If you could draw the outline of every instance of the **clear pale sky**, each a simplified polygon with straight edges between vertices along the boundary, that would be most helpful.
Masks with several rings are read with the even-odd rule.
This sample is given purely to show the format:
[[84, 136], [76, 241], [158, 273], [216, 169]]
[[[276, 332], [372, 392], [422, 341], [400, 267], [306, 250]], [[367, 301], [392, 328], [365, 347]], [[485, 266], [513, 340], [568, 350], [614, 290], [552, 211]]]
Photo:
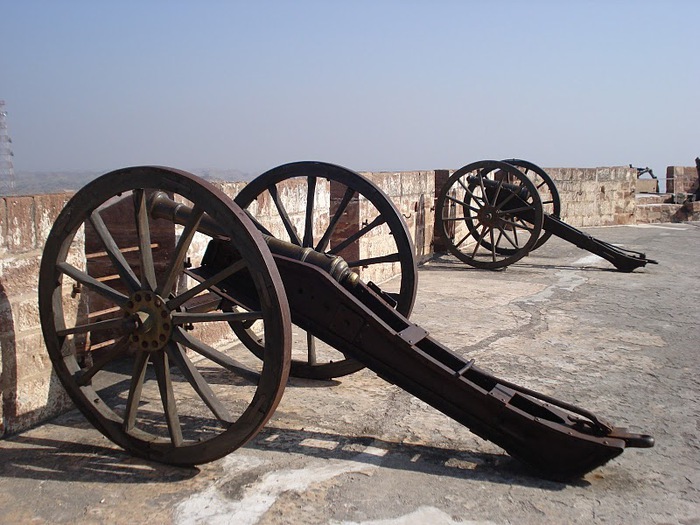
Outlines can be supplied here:
[[358, 170], [398, 170], [455, 168], [480, 159], [520, 157], [546, 167], [627, 165], [649, 166], [662, 176], [667, 165], [692, 165], [700, 152], [700, 1], [634, 1], [415, 1], [122, 1], [117, 2], [0, 0], [0, 99], [5, 99], [16, 171], [73, 170], [109, 170], [136, 164], [163, 164], [185, 169], [220, 168], [255, 173], [294, 160], [326, 160]]

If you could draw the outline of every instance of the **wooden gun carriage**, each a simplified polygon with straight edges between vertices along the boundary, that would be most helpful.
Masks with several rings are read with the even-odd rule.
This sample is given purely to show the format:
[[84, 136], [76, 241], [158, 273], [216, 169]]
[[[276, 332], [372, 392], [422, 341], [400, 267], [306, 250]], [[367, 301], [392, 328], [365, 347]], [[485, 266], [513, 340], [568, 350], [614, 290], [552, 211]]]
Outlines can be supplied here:
[[[332, 164], [301, 162], [275, 168], [249, 184], [233, 201], [212, 185], [186, 172], [160, 167], [130, 167], [101, 176], [76, 193], [59, 216], [47, 240], [41, 265], [39, 299], [42, 329], [55, 371], [76, 405], [100, 432], [134, 455], [175, 465], [193, 465], [215, 460], [239, 448], [258, 433], [275, 411], [290, 373], [302, 377], [329, 378], [351, 373], [365, 366], [498, 445], [545, 476], [578, 476], [608, 461], [628, 447], [653, 447], [653, 438], [613, 426], [591, 412], [500, 379], [439, 343], [427, 331], [408, 320], [416, 294], [416, 266], [406, 225], [386, 195], [359, 174]], [[342, 258], [354, 242], [380, 227], [394, 240], [386, 253], [354, 259]], [[391, 293], [361, 279], [354, 268], [391, 263], [401, 274]], [[343, 187], [320, 230], [314, 226], [318, 185], [331, 180]], [[352, 234], [340, 231], [341, 218], [359, 197], [375, 214]], [[290, 216], [280, 182], [302, 181], [305, 207], [301, 219]], [[176, 225], [180, 237], [172, 247], [155, 240], [161, 225]], [[277, 215], [277, 229], [265, 224], [255, 210], [265, 198]], [[292, 356], [292, 323], [304, 330], [301, 355]], [[86, 257], [83, 240], [87, 232], [98, 241]], [[337, 350], [335, 356], [326, 357], [317, 340]], [[98, 262], [109, 270], [98, 276], [93, 270]], [[88, 290], [101, 306], [90, 308]], [[122, 228], [132, 231], [127, 243]], [[85, 355], [87, 345], [97, 349]]]

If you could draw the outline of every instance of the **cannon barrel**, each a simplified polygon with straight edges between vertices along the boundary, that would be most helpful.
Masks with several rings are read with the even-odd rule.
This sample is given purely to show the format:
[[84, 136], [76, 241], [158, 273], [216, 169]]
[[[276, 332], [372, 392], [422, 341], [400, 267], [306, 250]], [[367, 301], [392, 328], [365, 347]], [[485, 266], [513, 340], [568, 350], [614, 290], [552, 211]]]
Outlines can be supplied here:
[[[352, 284], [359, 279], [358, 274], [352, 271], [345, 260], [339, 256], [334, 256], [319, 252], [307, 247], [302, 247], [280, 240], [266, 233], [262, 233], [263, 238], [272, 253], [306, 262], [320, 268], [330, 275], [337, 281], [341, 283], [347, 281]], [[149, 197], [148, 206], [150, 213], [153, 218], [169, 220], [176, 224], [183, 225], [187, 224], [192, 214], [192, 208], [184, 203], [175, 202], [165, 192], [159, 191], [154, 193]], [[227, 238], [228, 236], [217, 223], [205, 214], [199, 222], [198, 230], [215, 238]]]

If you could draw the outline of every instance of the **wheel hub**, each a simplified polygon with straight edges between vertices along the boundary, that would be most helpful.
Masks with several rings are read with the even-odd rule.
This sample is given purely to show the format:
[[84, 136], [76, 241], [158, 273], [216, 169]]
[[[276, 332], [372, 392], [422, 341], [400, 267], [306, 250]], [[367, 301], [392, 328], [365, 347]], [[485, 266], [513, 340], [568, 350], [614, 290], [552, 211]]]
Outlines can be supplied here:
[[478, 211], [477, 215], [478, 221], [487, 226], [494, 226], [498, 221], [498, 212], [497, 208], [491, 205], [485, 205]]
[[166, 307], [165, 302], [159, 295], [148, 291], [138, 291], [131, 295], [129, 302], [124, 306], [124, 317], [134, 317], [136, 321], [136, 327], [130, 337], [132, 343], [136, 344], [142, 351], [156, 351], [162, 349], [169, 340], [172, 330], [171, 311]]

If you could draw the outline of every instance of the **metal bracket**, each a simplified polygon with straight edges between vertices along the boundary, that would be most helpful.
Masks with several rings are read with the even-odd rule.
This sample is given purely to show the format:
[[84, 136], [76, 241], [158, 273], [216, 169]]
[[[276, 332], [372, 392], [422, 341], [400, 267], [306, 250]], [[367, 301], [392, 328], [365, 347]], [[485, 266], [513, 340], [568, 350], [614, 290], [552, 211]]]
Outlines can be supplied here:
[[401, 338], [409, 344], [414, 345], [426, 337], [427, 337], [428, 333], [426, 330], [416, 325], [410, 325], [400, 332], [398, 334]]

